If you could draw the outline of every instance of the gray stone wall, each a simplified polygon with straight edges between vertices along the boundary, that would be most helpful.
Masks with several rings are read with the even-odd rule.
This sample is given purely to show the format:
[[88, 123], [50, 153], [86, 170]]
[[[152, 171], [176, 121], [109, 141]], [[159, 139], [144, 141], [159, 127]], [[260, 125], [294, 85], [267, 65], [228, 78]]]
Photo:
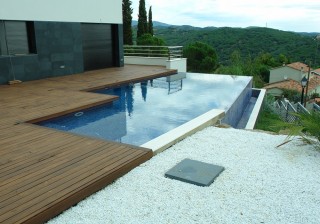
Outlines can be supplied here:
[[[82, 39], [81, 28], [81, 23], [61, 22], [34, 22], [34, 32], [36, 47], [36, 54], [20, 55], [15, 55], [11, 56], [5, 55], [0, 55], [0, 84], [5, 84], [9, 81], [15, 79], [25, 81], [35, 80], [44, 78], [60, 76], [78, 73], [82, 73], [84, 71]], [[121, 25], [112, 25], [116, 28], [113, 36], [116, 47], [116, 52], [114, 52], [115, 62], [114, 66], [123, 66], [122, 28]]]

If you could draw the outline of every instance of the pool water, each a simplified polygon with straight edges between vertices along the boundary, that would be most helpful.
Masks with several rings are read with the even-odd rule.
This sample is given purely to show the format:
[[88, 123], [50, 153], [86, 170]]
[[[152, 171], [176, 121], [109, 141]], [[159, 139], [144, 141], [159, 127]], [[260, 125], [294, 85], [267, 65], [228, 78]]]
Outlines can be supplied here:
[[227, 111], [239, 97], [246, 88], [251, 85], [251, 77], [187, 73], [180, 73], [175, 75], [117, 87], [101, 89], [93, 92], [103, 94], [116, 95], [120, 98], [112, 103], [98, 106], [60, 117], [38, 123], [40, 125], [83, 135], [135, 145], [139, 146], [179, 126], [212, 109], [222, 109]]

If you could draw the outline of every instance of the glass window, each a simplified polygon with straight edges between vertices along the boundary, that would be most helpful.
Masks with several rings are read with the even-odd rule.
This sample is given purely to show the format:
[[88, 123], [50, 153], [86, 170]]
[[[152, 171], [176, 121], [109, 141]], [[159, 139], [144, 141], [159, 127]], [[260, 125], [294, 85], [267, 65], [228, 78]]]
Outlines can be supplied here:
[[[30, 29], [34, 26], [29, 26], [31, 25], [26, 22], [22, 21], [1, 21], [0, 24], [0, 51], [2, 55], [16, 55], [33, 53], [33, 52], [32, 48], [30, 51], [30, 39], [29, 41], [30, 33], [29, 35]], [[33, 36], [35, 35], [30, 35]]]

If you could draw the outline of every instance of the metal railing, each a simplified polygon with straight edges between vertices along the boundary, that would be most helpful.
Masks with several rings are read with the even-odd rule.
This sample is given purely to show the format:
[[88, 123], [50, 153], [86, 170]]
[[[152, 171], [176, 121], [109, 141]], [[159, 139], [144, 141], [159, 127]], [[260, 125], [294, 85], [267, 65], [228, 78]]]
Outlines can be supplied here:
[[317, 112], [320, 112], [320, 106], [315, 103], [313, 105], [313, 110]]
[[300, 113], [306, 114], [310, 114], [310, 113], [299, 101], [297, 104], [297, 112]]
[[[293, 106], [289, 101], [285, 100], [280, 100], [282, 101], [276, 101], [272, 104], [273, 105], [269, 104], [269, 108], [271, 108], [273, 112], [274, 112], [279, 115], [279, 116], [283, 121], [292, 123], [293, 122], [297, 121], [299, 119], [297, 115], [296, 117], [296, 114], [310, 114], [309, 110], [308, 110], [300, 103], [299, 102]], [[313, 107], [315, 112], [316, 111], [320, 111], [320, 107], [317, 105]]]
[[182, 58], [183, 48], [182, 46], [152, 46], [132, 45], [125, 45], [124, 48], [124, 55], [127, 56], [131, 56], [150, 57], [163, 57], [168, 58], [168, 60], [174, 59], [177, 58]]

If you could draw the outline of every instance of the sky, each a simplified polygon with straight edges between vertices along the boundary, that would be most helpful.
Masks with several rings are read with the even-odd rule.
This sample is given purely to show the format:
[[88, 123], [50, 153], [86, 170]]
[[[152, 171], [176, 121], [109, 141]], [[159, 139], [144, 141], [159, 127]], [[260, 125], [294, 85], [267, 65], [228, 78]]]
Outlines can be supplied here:
[[[251, 26], [267, 27], [286, 31], [305, 32], [320, 32], [320, 0], [229, 0], [145, 0], [147, 13], [151, 5], [152, 7], [153, 21], [157, 21], [175, 25], [188, 25], [200, 27], [214, 26], [215, 27], [241, 27], [243, 28]], [[133, 20], [138, 20], [138, 14], [139, 0], [132, 0]]]

